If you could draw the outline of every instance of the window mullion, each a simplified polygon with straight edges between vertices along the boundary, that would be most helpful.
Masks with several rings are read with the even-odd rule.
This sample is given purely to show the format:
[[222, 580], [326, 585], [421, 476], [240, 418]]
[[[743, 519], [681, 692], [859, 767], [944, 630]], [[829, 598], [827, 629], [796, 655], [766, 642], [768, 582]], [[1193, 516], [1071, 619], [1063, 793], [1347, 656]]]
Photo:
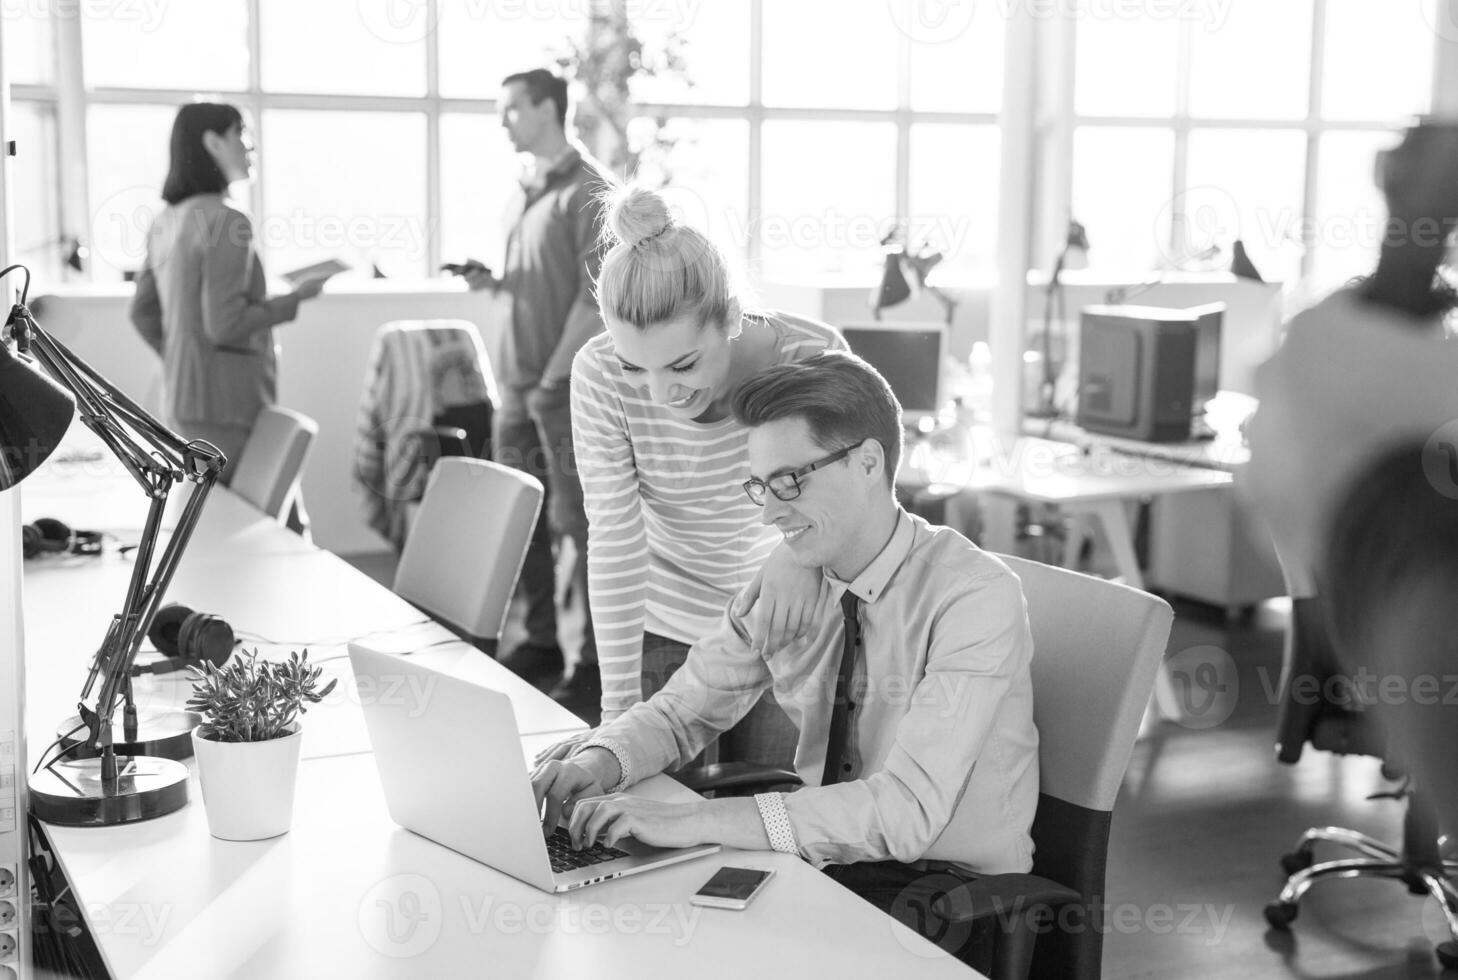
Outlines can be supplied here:
[[428, 21], [424, 42], [426, 46], [427, 101], [426, 118], [426, 206], [427, 225], [426, 230], [427, 276], [439, 269], [443, 260], [441, 236], [443, 208], [442, 189], [443, 182], [441, 140], [440, 57], [438, 38], [440, 11], [440, 0], [429, 0], [426, 14]]
[[[87, 142], [87, 106], [84, 75], [84, 42], [80, 17], [70, 16], [53, 6], [50, 14], [56, 61], [56, 117], [60, 199], [61, 233], [63, 237], [76, 236], [89, 245], [92, 235], [89, 189], [90, 161]], [[85, 275], [88, 280], [94, 279], [94, 264], [88, 263]]]
[[248, 0], [248, 36], [249, 72], [247, 101], [251, 108], [256, 136], [259, 164], [259, 178], [252, 183], [250, 191], [255, 221], [261, 224], [266, 217], [266, 177], [268, 156], [266, 146], [268, 134], [263, 123], [264, 104], [261, 62], [262, 52], [261, 0]]
[[[1303, 192], [1303, 227], [1312, 227], [1319, 205], [1319, 172], [1321, 148], [1323, 88], [1325, 53], [1325, 28], [1327, 0], [1313, 0], [1313, 16], [1311, 28], [1311, 51], [1306, 128], [1307, 150]], [[1314, 272], [1315, 261], [1311, 242], [1303, 240], [1301, 254], [1299, 275], [1303, 281], [1308, 280]]]
[[1171, 176], [1171, 198], [1176, 204], [1171, 210], [1171, 225], [1168, 242], [1169, 254], [1178, 260], [1184, 257], [1189, 247], [1186, 225], [1185, 207], [1188, 202], [1185, 192], [1188, 184], [1191, 89], [1193, 74], [1192, 58], [1194, 22], [1187, 18], [1181, 18], [1177, 24], [1176, 104], [1173, 125], [1174, 144], [1173, 153], [1173, 172]]
[[749, 269], [758, 270], [762, 261], [760, 226], [762, 221], [762, 185], [763, 143], [762, 134], [764, 119], [763, 90], [763, 48], [764, 0], [750, 0], [750, 96], [748, 110], [748, 186], [747, 190], [748, 228], [745, 260]]
[[897, 37], [897, 89], [896, 134], [895, 194], [894, 213], [897, 220], [903, 222], [908, 234], [907, 248], [914, 244], [908, 240], [912, 222], [910, 185], [911, 96], [912, 39], [908, 31], [900, 31]]

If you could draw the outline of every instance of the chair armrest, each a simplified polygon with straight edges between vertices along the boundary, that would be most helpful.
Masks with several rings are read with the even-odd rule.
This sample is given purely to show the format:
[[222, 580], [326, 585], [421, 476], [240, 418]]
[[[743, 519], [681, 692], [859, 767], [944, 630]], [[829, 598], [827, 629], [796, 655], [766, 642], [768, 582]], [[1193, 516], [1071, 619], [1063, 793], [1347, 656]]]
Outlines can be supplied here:
[[440, 458], [448, 456], [469, 456], [468, 435], [463, 428], [447, 425], [436, 425], [412, 430], [409, 434], [409, 438], [416, 440], [419, 447], [419, 459], [427, 473]]
[[799, 776], [794, 772], [776, 767], [748, 762], [728, 762], [708, 765], [684, 770], [674, 774], [674, 778], [694, 792], [718, 792], [730, 795], [745, 795], [751, 792], [766, 790], [774, 786], [789, 784], [797, 786], [801, 784]]
[[1042, 877], [1030, 874], [1004, 874], [982, 878], [962, 884], [933, 901], [934, 911], [949, 922], [972, 922], [991, 918], [996, 922], [998, 933], [991, 976], [1008, 979], [1025, 980], [1029, 975], [1040, 923], [1065, 906], [1083, 902], [1083, 896], [1079, 892]]
[[964, 883], [938, 899], [936, 906], [938, 913], [952, 922], [971, 922], [994, 916], [1004, 916], [1013, 910], [1046, 909], [1054, 912], [1065, 906], [1083, 901], [1079, 892], [1042, 877], [1030, 874], [1004, 874], [984, 877]]

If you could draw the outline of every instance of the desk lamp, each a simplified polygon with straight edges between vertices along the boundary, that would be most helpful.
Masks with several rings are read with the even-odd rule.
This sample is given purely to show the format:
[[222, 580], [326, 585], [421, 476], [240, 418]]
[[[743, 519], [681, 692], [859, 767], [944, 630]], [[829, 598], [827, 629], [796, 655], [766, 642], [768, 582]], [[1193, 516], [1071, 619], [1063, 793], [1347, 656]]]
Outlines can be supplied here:
[[[36, 817], [58, 825], [109, 825], [151, 818], [175, 811], [187, 803], [187, 768], [177, 761], [133, 752], [142, 743], [130, 672], [145, 631], [160, 604], [200, 516], [203, 502], [225, 465], [225, 457], [207, 441], [183, 441], [40, 327], [26, 306], [30, 271], [16, 264], [0, 272], [0, 278], [19, 268], [25, 274], [24, 288], [0, 331], [0, 491], [11, 488], [40, 466], [62, 440], [74, 411], [124, 465], [151, 502], [125, 598], [95, 655], [78, 701], [79, 720], [71, 734], [87, 733], [67, 745], [61, 738], [44, 754], [28, 784]], [[186, 478], [193, 486], [175, 529], [159, 557], [156, 553], [162, 518], [171, 485]], [[94, 757], [66, 759], [81, 748]], [[118, 706], [123, 708], [120, 726], [114, 724]]]
[[900, 233], [899, 228], [895, 228], [881, 240], [884, 256], [882, 277], [870, 300], [873, 317], [880, 320], [882, 310], [903, 302], [913, 296], [913, 287], [906, 277], [909, 270], [917, 290], [925, 290], [935, 297], [943, 307], [946, 325], [951, 326], [956, 305], [956, 301], [935, 286], [928, 285], [926, 280], [932, 269], [943, 260], [943, 255], [924, 244], [913, 253], [898, 240]]
[[1057, 374], [1053, 368], [1052, 341], [1054, 307], [1062, 304], [1061, 275], [1065, 269], [1079, 269], [1087, 267], [1087, 253], [1090, 246], [1084, 226], [1075, 220], [1069, 220], [1063, 245], [1056, 259], [1045, 290], [1045, 308], [1041, 341], [1042, 355], [1042, 378], [1036, 415], [1041, 418], [1056, 418], [1058, 414], [1056, 399]]

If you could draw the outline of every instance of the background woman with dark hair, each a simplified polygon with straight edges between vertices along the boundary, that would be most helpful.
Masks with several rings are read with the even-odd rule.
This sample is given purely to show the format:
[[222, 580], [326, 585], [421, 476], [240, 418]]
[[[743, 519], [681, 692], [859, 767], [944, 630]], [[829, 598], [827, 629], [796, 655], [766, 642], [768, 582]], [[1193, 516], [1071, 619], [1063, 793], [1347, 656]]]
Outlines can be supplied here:
[[165, 416], [182, 435], [214, 443], [229, 460], [222, 479], [227, 483], [258, 413], [276, 401], [276, 353], [272, 327], [295, 318], [301, 301], [319, 294], [323, 279], [307, 281], [292, 293], [268, 298], [250, 218], [226, 199], [228, 186], [249, 176], [251, 150], [238, 109], [227, 104], [195, 103], [181, 107], [172, 128], [169, 167], [162, 194], [167, 206], [156, 218], [148, 234], [146, 261], [138, 276], [130, 317], [139, 333], [164, 361]]

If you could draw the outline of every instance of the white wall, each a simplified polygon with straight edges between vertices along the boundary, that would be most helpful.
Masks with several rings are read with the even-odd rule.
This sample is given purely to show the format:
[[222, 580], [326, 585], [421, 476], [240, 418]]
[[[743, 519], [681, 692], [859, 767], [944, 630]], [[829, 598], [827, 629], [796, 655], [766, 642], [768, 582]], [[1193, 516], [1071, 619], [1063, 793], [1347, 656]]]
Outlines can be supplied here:
[[[499, 303], [484, 294], [468, 292], [460, 281], [447, 280], [398, 284], [390, 280], [331, 285], [321, 297], [304, 305], [297, 320], [280, 328], [280, 403], [316, 419], [320, 428], [302, 482], [316, 544], [341, 554], [387, 550], [387, 544], [364, 525], [350, 484], [357, 413], [370, 349], [377, 327], [391, 320], [450, 318], [470, 319], [481, 331], [488, 351], [494, 349]], [[126, 317], [133, 288], [129, 285], [60, 288], [31, 304], [41, 326], [150, 411], [161, 412], [161, 367], [158, 358], [140, 339]]]

